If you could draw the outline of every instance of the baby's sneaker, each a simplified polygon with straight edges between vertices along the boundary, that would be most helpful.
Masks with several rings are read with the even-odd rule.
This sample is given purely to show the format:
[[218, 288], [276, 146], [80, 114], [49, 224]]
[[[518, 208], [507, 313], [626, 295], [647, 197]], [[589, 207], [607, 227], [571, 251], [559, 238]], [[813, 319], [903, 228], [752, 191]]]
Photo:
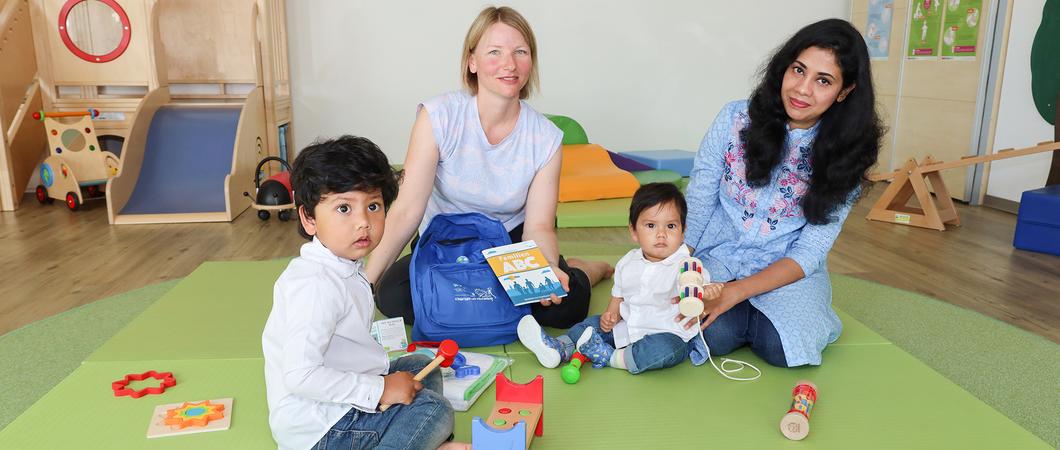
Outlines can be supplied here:
[[594, 368], [600, 368], [608, 366], [612, 355], [615, 350], [612, 346], [606, 343], [598, 332], [592, 327], [587, 327], [577, 341], [576, 348], [584, 355], [590, 359]]
[[562, 362], [570, 358], [569, 353], [563, 344], [557, 339], [547, 335], [536, 321], [532, 315], [526, 315], [519, 322], [517, 331], [520, 342], [536, 355], [541, 365], [547, 368], [555, 368]]

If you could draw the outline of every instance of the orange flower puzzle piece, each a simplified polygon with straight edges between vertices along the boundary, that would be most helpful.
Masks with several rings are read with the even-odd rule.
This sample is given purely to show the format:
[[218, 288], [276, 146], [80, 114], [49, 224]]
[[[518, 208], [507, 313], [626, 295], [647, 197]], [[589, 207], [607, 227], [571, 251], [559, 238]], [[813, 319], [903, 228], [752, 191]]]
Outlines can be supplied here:
[[179, 407], [167, 410], [164, 424], [177, 427], [180, 429], [193, 426], [200, 427], [206, 426], [210, 421], [224, 418], [224, 405], [211, 403], [209, 399], [201, 402], [185, 402]]

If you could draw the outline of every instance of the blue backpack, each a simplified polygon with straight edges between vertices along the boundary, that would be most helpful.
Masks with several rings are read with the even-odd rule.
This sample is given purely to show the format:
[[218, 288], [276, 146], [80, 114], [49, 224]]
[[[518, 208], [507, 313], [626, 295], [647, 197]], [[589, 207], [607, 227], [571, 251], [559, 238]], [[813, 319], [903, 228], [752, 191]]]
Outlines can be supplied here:
[[469, 347], [507, 344], [517, 340], [517, 326], [520, 319], [531, 312], [529, 306], [514, 306], [480, 251], [511, 243], [508, 232], [500, 222], [479, 213], [456, 214], [441, 214], [433, 217], [414, 247], [410, 267], [412, 301], [415, 317], [412, 334], [414, 340], [433, 340], [453, 339], [462, 347]]

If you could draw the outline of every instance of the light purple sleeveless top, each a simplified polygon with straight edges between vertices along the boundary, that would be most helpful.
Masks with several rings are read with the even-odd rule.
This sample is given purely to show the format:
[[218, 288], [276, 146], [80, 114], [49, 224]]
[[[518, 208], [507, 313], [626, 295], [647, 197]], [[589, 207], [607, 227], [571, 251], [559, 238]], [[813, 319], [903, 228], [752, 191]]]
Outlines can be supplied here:
[[524, 222], [526, 204], [529, 187], [537, 172], [549, 162], [561, 145], [563, 134], [551, 121], [522, 101], [517, 123], [510, 134], [497, 145], [489, 145], [480, 121], [476, 98], [463, 91], [454, 91], [424, 101], [421, 106], [427, 110], [439, 152], [439, 159], [434, 186], [419, 228], [421, 234], [433, 216], [444, 213], [479, 212], [501, 221], [509, 231]]

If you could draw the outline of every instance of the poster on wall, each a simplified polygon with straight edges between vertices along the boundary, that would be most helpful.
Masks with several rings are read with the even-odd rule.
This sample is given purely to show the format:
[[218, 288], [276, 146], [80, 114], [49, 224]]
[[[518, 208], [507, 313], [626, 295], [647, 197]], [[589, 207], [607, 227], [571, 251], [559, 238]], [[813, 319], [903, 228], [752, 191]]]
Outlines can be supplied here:
[[948, 0], [915, 0], [911, 6], [913, 8], [907, 33], [909, 44], [906, 55], [907, 59], [937, 59], [939, 55], [940, 32], [944, 10], [940, 3]]
[[893, 14], [893, 0], [869, 0], [868, 20], [864, 35], [870, 58], [874, 60], [884, 60], [888, 59], [891, 30]]
[[982, 10], [982, 0], [943, 0], [945, 4], [945, 15], [943, 21], [943, 28], [941, 54], [943, 60], [975, 60], [977, 53], [977, 43], [980, 26]]

